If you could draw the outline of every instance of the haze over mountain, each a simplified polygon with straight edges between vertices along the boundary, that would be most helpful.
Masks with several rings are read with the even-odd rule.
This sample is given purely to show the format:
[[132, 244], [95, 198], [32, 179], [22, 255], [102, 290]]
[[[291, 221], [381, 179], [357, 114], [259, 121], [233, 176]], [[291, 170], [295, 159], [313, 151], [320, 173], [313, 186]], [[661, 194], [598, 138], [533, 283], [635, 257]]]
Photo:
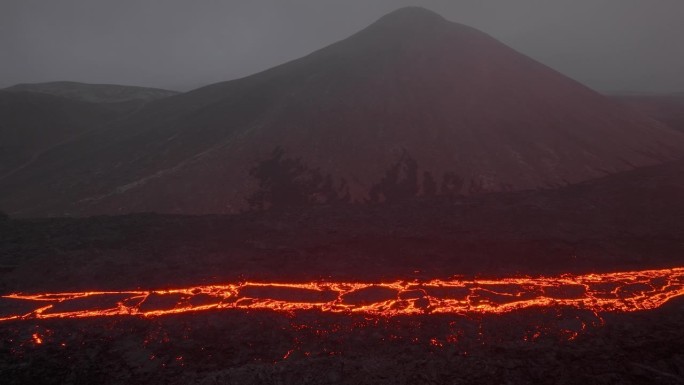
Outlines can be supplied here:
[[257, 161], [268, 158], [275, 147], [282, 147], [287, 155], [338, 179], [345, 178], [353, 198], [362, 201], [402, 154], [410, 154], [421, 173], [428, 172], [438, 181], [449, 172], [464, 180], [461, 194], [558, 186], [678, 158], [684, 155], [684, 135], [603, 96], [513, 50], [478, 30], [448, 21], [426, 9], [409, 7], [395, 11], [353, 36], [297, 60], [242, 79], [220, 83], [149, 103], [136, 113], [110, 124], [107, 129], [84, 135], [45, 154], [23, 170], [0, 180], [0, 208], [16, 215], [48, 215], [139, 212], [218, 213], [233, 212], [245, 207], [245, 199], [257, 186], [248, 173]]
[[102, 103], [107, 104], [109, 108], [123, 112], [131, 112], [141, 107], [145, 104], [152, 101], [178, 94], [179, 92], [154, 88], [106, 84], [90, 84], [77, 82], [63, 81], [56, 81], [56, 82], [17, 84], [4, 90], [11, 91], [23, 91], [40, 93], [68, 98], [70, 99], [94, 103]]
[[105, 84], [90, 84], [77, 82], [63, 81], [57, 81], [55, 82], [18, 84], [7, 88], [8, 91], [25, 91], [42, 93], [70, 98], [71, 99], [97, 103], [113, 103], [137, 100], [147, 102], [178, 94], [179, 92], [154, 88]]

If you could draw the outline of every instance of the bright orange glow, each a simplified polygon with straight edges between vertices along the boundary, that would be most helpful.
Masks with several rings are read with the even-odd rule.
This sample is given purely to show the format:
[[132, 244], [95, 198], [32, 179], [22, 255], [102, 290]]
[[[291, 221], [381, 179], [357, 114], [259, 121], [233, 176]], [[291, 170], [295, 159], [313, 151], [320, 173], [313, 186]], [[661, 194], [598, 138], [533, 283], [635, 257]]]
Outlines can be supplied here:
[[34, 333], [33, 335], [32, 333], [32, 338], [35, 344], [39, 345], [43, 343], [43, 341], [39, 334], [38, 333]]
[[684, 295], [684, 268], [583, 275], [564, 275], [556, 277], [512, 278], [477, 280], [464, 280], [398, 281], [382, 283], [335, 282], [283, 283], [252, 282], [163, 290], [101, 291], [36, 294], [15, 294], [4, 296], [2, 301], [9, 301], [16, 305], [30, 305], [34, 310], [20, 314], [2, 314], [0, 321], [24, 319], [73, 318], [133, 315], [149, 317], [217, 309], [266, 309], [283, 312], [310, 310], [335, 313], [360, 313], [381, 316], [421, 314], [441, 314], [504, 313], [531, 307], [567, 306], [597, 312], [627, 312], [657, 308], [672, 298]]

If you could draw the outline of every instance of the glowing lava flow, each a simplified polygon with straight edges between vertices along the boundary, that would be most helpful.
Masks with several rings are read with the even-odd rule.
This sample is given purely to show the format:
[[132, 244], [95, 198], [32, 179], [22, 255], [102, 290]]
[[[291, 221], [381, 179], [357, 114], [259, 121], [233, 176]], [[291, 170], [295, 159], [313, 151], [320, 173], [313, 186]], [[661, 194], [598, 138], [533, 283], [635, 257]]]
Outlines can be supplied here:
[[37, 294], [15, 294], [4, 296], [0, 305], [0, 321], [20, 319], [74, 318], [130, 315], [139, 316], [155, 316], [218, 309], [267, 309], [278, 311], [315, 310], [339, 313], [350, 312], [384, 316], [427, 314], [503, 313], [525, 308], [536, 307], [567, 306], [597, 312], [620, 311], [625, 312], [657, 308], [672, 298], [684, 295], [684, 268], [583, 275], [565, 275], [557, 277], [511, 278], [480, 280], [433, 280], [425, 282], [354, 283], [332, 282], [286, 283], [268, 283], [246, 282], [237, 284], [206, 286], [167, 290], [102, 291]]

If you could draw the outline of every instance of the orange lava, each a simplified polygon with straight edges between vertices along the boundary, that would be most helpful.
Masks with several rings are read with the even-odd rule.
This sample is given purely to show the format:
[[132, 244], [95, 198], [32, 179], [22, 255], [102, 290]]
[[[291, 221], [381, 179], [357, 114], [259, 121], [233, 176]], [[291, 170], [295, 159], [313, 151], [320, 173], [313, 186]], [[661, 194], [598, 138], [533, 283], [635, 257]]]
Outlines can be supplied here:
[[[464, 280], [398, 281], [382, 283], [335, 282], [283, 283], [250, 282], [163, 290], [101, 291], [33, 294], [15, 294], [4, 296], [0, 305], [0, 321], [27, 319], [72, 318], [118, 316], [155, 316], [220, 309], [267, 309], [284, 312], [303, 310], [315, 310], [334, 313], [361, 313], [379, 316], [423, 314], [443, 314], [504, 313], [526, 308], [564, 306], [597, 312], [627, 312], [657, 308], [672, 298], [684, 295], [684, 267], [657, 270], [531, 278], [527, 277], [478, 280]], [[31, 311], [14, 314], [6, 310], [28, 305]]]
[[37, 333], [33, 333], [32, 336], [32, 338], [35, 344], [39, 345], [43, 343], [43, 341], [39, 334]]

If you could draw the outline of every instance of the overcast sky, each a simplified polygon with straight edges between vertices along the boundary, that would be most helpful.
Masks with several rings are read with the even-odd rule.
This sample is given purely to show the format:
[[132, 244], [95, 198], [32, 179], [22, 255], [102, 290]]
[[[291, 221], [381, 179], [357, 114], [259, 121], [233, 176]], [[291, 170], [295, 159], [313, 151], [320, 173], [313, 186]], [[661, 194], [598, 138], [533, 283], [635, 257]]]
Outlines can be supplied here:
[[181, 90], [244, 76], [301, 56], [350, 35], [394, 9], [408, 5], [420, 5], [437, 12], [450, 20], [470, 25], [486, 32], [521, 52], [597, 90], [608, 91], [670, 92], [684, 91], [684, 0], [278, 0], [0, 0], [0, 88], [18, 83], [59, 80], [151, 86]]

